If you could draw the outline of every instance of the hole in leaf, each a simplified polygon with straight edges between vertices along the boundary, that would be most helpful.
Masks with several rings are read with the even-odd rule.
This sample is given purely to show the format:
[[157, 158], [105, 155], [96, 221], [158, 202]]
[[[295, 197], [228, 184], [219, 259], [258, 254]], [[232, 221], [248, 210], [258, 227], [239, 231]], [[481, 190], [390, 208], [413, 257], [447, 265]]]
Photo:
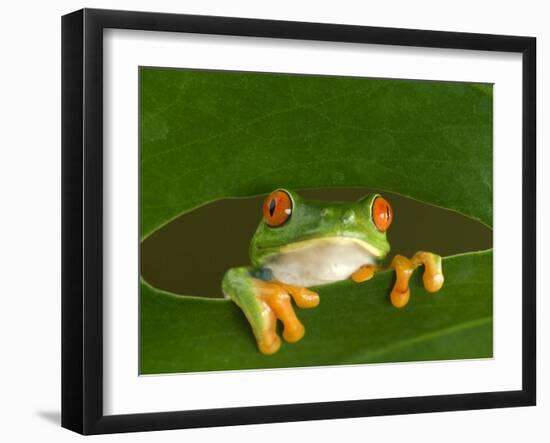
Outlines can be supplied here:
[[[141, 245], [141, 275], [148, 283], [157, 288], [178, 294], [217, 298], [222, 297], [221, 284], [224, 273], [231, 267], [250, 265], [248, 253], [250, 242], [258, 224], [262, 218], [262, 203], [265, 195], [247, 198], [226, 199], [215, 201], [180, 216], [145, 239]], [[392, 205], [394, 218], [387, 235], [391, 246], [390, 259], [396, 254], [411, 256], [418, 250], [426, 250], [445, 256], [471, 251], [485, 250], [492, 247], [492, 230], [482, 223], [452, 211], [419, 202], [415, 200], [388, 192], [361, 188], [335, 188], [327, 189], [297, 190], [305, 199], [333, 201], [354, 201], [371, 192], [380, 192]]]

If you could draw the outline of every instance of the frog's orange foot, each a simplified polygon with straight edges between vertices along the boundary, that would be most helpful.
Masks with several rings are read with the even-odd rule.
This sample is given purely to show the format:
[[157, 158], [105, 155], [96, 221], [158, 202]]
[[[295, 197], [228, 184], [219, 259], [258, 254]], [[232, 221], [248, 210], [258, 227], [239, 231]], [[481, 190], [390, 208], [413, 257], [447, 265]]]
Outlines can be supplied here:
[[396, 275], [396, 280], [390, 296], [393, 306], [400, 308], [406, 306], [410, 298], [409, 280], [414, 270], [419, 266], [424, 265], [423, 282], [425, 289], [430, 292], [436, 292], [440, 290], [444, 282], [444, 278], [442, 270], [442, 261], [440, 256], [429, 252], [419, 251], [410, 259], [397, 254], [393, 259], [391, 265], [395, 269]]
[[302, 308], [311, 308], [319, 305], [319, 297], [316, 293], [305, 288], [289, 285], [277, 282], [268, 282], [261, 280], [254, 280], [256, 297], [262, 304], [263, 327], [260, 333], [256, 335], [258, 346], [261, 352], [265, 354], [273, 354], [280, 348], [281, 342], [276, 330], [277, 319], [283, 323], [283, 338], [290, 343], [294, 343], [302, 339], [305, 333], [305, 328], [296, 316], [291, 300], [294, 299], [296, 305]]

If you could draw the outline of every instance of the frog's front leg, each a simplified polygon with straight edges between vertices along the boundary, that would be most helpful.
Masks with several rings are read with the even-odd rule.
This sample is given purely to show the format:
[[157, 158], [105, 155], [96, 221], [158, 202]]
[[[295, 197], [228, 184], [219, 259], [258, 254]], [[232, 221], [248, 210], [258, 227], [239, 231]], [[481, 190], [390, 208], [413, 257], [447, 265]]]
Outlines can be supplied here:
[[305, 328], [297, 318], [291, 303], [291, 297], [300, 308], [310, 308], [319, 305], [319, 298], [317, 294], [305, 288], [289, 285], [280, 282], [265, 280], [260, 277], [261, 273], [255, 272], [252, 268], [243, 267], [231, 269], [225, 274], [222, 284], [224, 295], [230, 298], [241, 308], [252, 328], [259, 350], [265, 354], [273, 354], [279, 350], [281, 342], [276, 330], [277, 319], [281, 320], [284, 326], [283, 336], [287, 342], [297, 342], [302, 338], [305, 332]]
[[[410, 298], [409, 280], [414, 270], [419, 266], [424, 265], [423, 281], [425, 289], [430, 292], [437, 292], [442, 286], [444, 282], [444, 278], [442, 270], [442, 261], [440, 256], [429, 252], [419, 251], [410, 259], [400, 255], [395, 255], [389, 267], [394, 269], [396, 273], [396, 280], [390, 296], [393, 306], [400, 308], [406, 306]], [[369, 280], [376, 273], [382, 269], [374, 265], [367, 265], [362, 267], [352, 275], [352, 279], [357, 282]]]

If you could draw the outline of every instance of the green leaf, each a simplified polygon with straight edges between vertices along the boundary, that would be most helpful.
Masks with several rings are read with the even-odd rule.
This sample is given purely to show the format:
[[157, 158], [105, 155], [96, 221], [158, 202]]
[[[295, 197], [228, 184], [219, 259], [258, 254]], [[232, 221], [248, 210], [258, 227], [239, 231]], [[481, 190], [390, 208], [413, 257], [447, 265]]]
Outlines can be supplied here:
[[183, 297], [157, 290], [141, 282], [141, 354], [140, 367], [143, 374], [260, 368], [312, 366], [325, 365], [492, 357], [492, 250], [483, 252], [464, 254], [446, 258], [443, 263], [446, 282], [441, 291], [431, 295], [423, 289], [420, 272], [416, 272], [411, 281], [411, 300], [408, 306], [398, 310], [389, 303], [389, 294], [394, 278], [393, 273], [389, 271], [378, 274], [370, 281], [360, 284], [348, 281], [317, 288], [322, 302], [317, 308], [306, 310], [297, 309], [297, 314], [306, 327], [306, 335], [298, 344], [284, 344], [276, 355], [264, 356], [258, 351], [249, 326], [242, 312], [230, 300]]
[[268, 193], [275, 187], [301, 188], [355, 186], [387, 190], [460, 212], [492, 226], [492, 85], [482, 84], [297, 75], [140, 68], [141, 239], [183, 212], [220, 198], [246, 196]]
[[[264, 194], [276, 188], [357, 187], [386, 190], [458, 212], [492, 226], [492, 85], [482, 84], [340, 77], [140, 68], [140, 236], [142, 240], [178, 216], [213, 200]], [[348, 281], [319, 288], [321, 303], [317, 309], [297, 311], [306, 328], [306, 337], [295, 345], [285, 345], [272, 357], [258, 353], [252, 334], [242, 312], [229, 300], [178, 296], [151, 287], [142, 278], [140, 296], [140, 366], [142, 374], [232, 369], [309, 366], [334, 364], [492, 357], [492, 250], [449, 257], [444, 259], [445, 285], [437, 295], [424, 292], [418, 272], [411, 281], [411, 304], [399, 311], [387, 301], [394, 276], [391, 272], [377, 274], [373, 280], [358, 285]], [[196, 233], [215, 254], [224, 254], [223, 245], [210, 244], [206, 230]], [[415, 219], [410, 221], [413, 235]]]

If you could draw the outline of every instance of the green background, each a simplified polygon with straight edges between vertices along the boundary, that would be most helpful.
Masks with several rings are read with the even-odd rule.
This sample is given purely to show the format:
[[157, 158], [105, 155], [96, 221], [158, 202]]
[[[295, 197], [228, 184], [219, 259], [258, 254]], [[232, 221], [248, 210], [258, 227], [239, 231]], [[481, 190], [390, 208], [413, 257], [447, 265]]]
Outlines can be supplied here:
[[[318, 76], [140, 68], [140, 232], [145, 244], [149, 236], [180, 215], [218, 199], [263, 195], [280, 186], [295, 189], [309, 188], [362, 187], [387, 191], [458, 212], [487, 226], [492, 226], [492, 85], [478, 84]], [[360, 286], [345, 282], [322, 287], [320, 308], [298, 312], [306, 327], [306, 337], [296, 345], [284, 345], [276, 356], [267, 357], [258, 353], [242, 313], [229, 301], [180, 296], [152, 287], [142, 277], [140, 321], [140, 372], [149, 373], [435, 359], [490, 357], [492, 353], [492, 252], [458, 255], [444, 260], [446, 284], [437, 295], [427, 295], [415, 279], [410, 305], [402, 310], [393, 309], [387, 300], [393, 274], [385, 273]], [[221, 216], [191, 235], [202, 240], [212, 255], [229, 254], [220, 243], [210, 241], [209, 232], [227, 229]], [[228, 210], [225, 218], [239, 219], [240, 213]], [[466, 231], [451, 230], [449, 236], [467, 235]]]

